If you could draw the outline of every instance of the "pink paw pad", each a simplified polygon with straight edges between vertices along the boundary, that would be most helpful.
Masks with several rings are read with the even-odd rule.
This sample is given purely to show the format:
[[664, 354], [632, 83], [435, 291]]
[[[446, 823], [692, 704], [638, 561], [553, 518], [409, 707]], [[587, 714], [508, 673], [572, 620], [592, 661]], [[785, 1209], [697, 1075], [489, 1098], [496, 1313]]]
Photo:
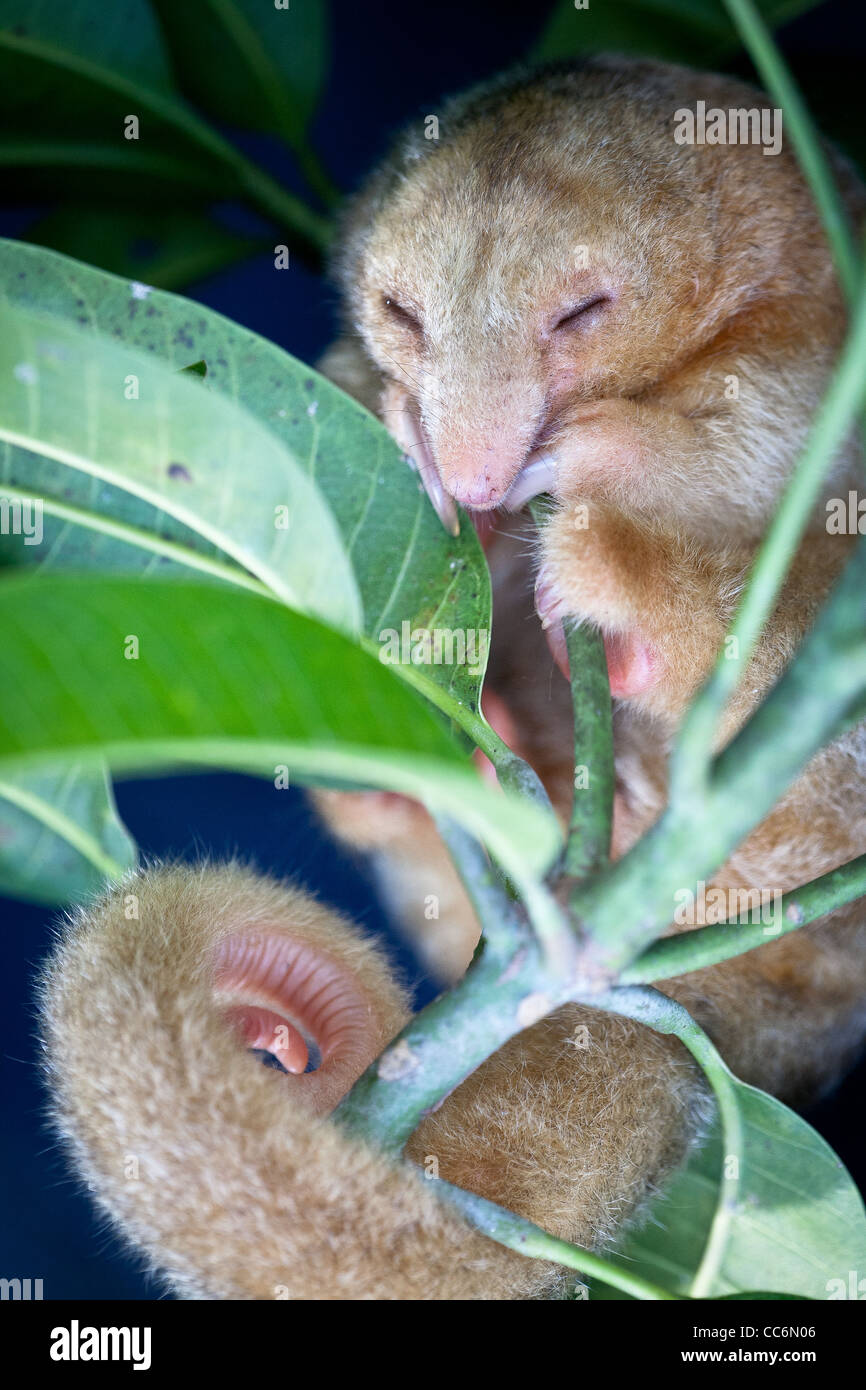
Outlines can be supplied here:
[[[638, 631], [633, 630], [623, 633], [607, 632], [603, 636], [611, 693], [615, 698], [630, 698], [643, 693], [655, 683], [658, 673], [658, 656], [652, 644], [645, 640]], [[560, 594], [547, 570], [542, 570], [538, 577], [535, 590], [536, 609], [541, 620], [552, 656], [567, 679], [570, 675], [564, 621], [568, 614], [568, 604]]]

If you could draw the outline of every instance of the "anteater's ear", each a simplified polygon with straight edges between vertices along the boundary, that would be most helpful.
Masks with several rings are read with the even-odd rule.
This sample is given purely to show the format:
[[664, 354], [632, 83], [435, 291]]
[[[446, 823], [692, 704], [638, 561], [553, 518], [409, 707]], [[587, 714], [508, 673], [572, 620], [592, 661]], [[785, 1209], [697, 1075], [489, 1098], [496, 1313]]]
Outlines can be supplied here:
[[[431, 1185], [407, 1165], [393, 1165], [372, 1148], [346, 1135], [327, 1113], [409, 1017], [406, 995], [381, 953], [355, 927], [296, 888], [276, 883], [234, 863], [221, 866], [155, 868], [138, 873], [67, 924], [43, 974], [41, 994], [44, 1045], [54, 1118], [87, 1185], [111, 1217], [180, 1294], [208, 1298], [373, 1299], [527, 1298], [558, 1284], [559, 1274], [549, 1266], [512, 1254], [471, 1231], [437, 1202]], [[261, 1052], [271, 1053], [275, 1067], [261, 1066]]]

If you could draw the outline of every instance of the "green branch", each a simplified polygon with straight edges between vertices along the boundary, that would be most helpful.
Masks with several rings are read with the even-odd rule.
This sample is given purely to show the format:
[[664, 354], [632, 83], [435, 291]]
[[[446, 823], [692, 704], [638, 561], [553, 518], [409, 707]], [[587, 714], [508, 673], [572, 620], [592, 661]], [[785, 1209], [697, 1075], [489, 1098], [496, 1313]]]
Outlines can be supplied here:
[[546, 965], [555, 986], [572, 979], [578, 962], [578, 944], [567, 917], [545, 885], [527, 877], [519, 886], [522, 901], [518, 904], [510, 897], [503, 879], [488, 858], [479, 842], [449, 817], [436, 816], [436, 823], [480, 922], [487, 949], [486, 959], [491, 965], [493, 956], [505, 969], [533, 939], [533, 931], [544, 952]]
[[564, 863], [565, 872], [576, 879], [582, 879], [609, 860], [615, 779], [613, 752], [612, 706], [605, 652], [601, 633], [583, 625], [566, 633], [574, 716], [574, 796]]
[[449, 817], [437, 816], [436, 824], [478, 918], [487, 949], [502, 958], [529, 939], [525, 914], [509, 896], [504, 884], [479, 842]]
[[594, 1277], [638, 1299], [645, 1300], [676, 1301], [680, 1296], [667, 1291], [623, 1267], [615, 1264], [590, 1251], [557, 1238], [530, 1222], [484, 1198], [456, 1187], [442, 1180], [436, 1180], [435, 1192], [445, 1203], [458, 1209], [469, 1224], [497, 1243], [529, 1257], [548, 1261], [574, 1270], [582, 1275]]
[[[672, 787], [699, 781], [705, 771], [719, 714], [746, 666], [763, 625], [771, 611], [806, 524], [831, 458], [841, 443], [857, 409], [863, 406], [863, 391], [857, 387], [864, 355], [864, 314], [866, 295], [858, 293], [863, 277], [849, 219], [817, 131], [801, 95], [764, 22], [751, 0], [725, 0], [727, 9], [769, 93], [780, 103], [803, 173], [815, 199], [845, 295], [852, 305], [855, 321], [849, 336], [844, 357], [819, 413], [817, 423], [756, 560], [744, 598], [730, 635], [739, 640], [739, 659], [733, 661], [722, 658], [707, 685], [691, 705], [672, 759]], [[856, 396], [856, 403], [848, 416], [848, 395]]]
[[659, 822], [617, 863], [577, 889], [574, 902], [584, 928], [610, 969], [622, 969], [673, 920], [676, 891], [710, 877], [751, 829], [765, 817], [812, 756], [863, 716], [863, 697], [866, 690], [866, 539], [860, 541], [843, 575], [784, 677], [714, 764], [706, 790], [668, 808]]
[[714, 965], [762, 946], [825, 916], [866, 894], [866, 854], [859, 857], [789, 893], [783, 894], [773, 905], [773, 918], [769, 932], [764, 921], [749, 921], [745, 914], [725, 922], [700, 928], [656, 941], [619, 975], [621, 984], [642, 984], [662, 980]]
[[832, 175], [831, 168], [821, 148], [821, 140], [803, 99], [765, 23], [751, 0], [725, 0], [727, 10], [768, 92], [782, 106], [784, 123], [789, 127], [799, 163], [817, 204], [844, 291], [852, 302], [862, 279], [856, 249], [848, 216]]
[[[589, 626], [569, 624], [565, 633], [569, 665], [574, 724], [574, 769], [572, 809], [562, 869], [572, 878], [582, 879], [609, 859], [615, 777], [612, 723], [612, 706], [606, 658], [601, 633]], [[528, 505], [540, 533], [551, 513], [549, 499], [537, 498]]]
[[[723, 1133], [724, 1152], [740, 1155], [744, 1148], [743, 1121], [735, 1090], [735, 1079], [708, 1037], [683, 1006], [654, 989], [625, 987], [612, 990], [600, 1006], [642, 1022], [661, 1033], [676, 1036], [686, 1047], [698, 1063], [711, 1085], [719, 1106]], [[735, 1206], [734, 1194], [729, 1186], [724, 1200], [718, 1203], [700, 1265], [692, 1283], [691, 1296], [697, 1298], [708, 1297], [723, 1260]]]
[[519, 946], [512, 959], [505, 963], [498, 954], [482, 952], [453, 990], [438, 998], [417, 1014], [384, 1053], [367, 1070], [333, 1114], [348, 1129], [396, 1157], [422, 1118], [506, 1041], [556, 1006], [547, 991], [550, 981], [539, 947], [531, 941]]

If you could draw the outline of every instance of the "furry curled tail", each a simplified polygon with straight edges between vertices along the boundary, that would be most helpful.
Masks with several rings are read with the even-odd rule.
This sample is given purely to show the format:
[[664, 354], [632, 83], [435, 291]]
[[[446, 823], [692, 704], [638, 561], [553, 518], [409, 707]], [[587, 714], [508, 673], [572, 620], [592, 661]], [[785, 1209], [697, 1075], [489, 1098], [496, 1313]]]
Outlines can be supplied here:
[[[55, 1118], [81, 1173], [103, 1208], [183, 1296], [220, 1299], [338, 1299], [523, 1298], [537, 1296], [559, 1278], [551, 1267], [513, 1254], [468, 1229], [437, 1202], [429, 1184], [406, 1165], [396, 1166], [342, 1131], [325, 1115], [408, 1016], [406, 999], [379, 951], [339, 917], [301, 892], [234, 865], [193, 870], [179, 867], [141, 872], [72, 921], [49, 962], [42, 980], [43, 1032]], [[321, 1050], [320, 1069], [295, 1076], [265, 1067], [249, 1050], [284, 1018], [283, 1057], [290, 1062], [299, 1037]]]
[[[705, 1092], [680, 1044], [611, 1015], [569, 1005], [509, 1041], [420, 1123], [406, 1151], [426, 1172], [389, 1161], [328, 1118], [333, 1107], [408, 1018], [407, 999], [379, 951], [349, 923], [298, 890], [230, 865], [145, 869], [72, 918], [45, 969], [41, 992], [44, 1044], [56, 1124], [98, 1203], [177, 1291], [186, 1296], [223, 1299], [525, 1299], [561, 1296], [565, 1275], [559, 1268], [512, 1253], [468, 1228], [436, 1200], [434, 1174], [499, 1202], [562, 1237], [588, 1246], [603, 1243], [680, 1161], [695, 1131]], [[269, 1051], [287, 1070], [262, 1067], [255, 1050]], [[320, 1065], [304, 1071], [310, 1052]]]

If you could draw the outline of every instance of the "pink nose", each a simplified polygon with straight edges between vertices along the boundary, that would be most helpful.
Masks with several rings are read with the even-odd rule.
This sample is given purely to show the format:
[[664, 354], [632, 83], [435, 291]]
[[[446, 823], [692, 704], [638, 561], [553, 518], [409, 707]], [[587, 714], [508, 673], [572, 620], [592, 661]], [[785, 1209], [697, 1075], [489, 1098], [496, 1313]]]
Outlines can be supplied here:
[[498, 506], [512, 481], [511, 474], [496, 473], [491, 476], [491, 472], [486, 470], [475, 476], [449, 477], [446, 469], [444, 474], [446, 488], [461, 505], [472, 510], [485, 511]]

